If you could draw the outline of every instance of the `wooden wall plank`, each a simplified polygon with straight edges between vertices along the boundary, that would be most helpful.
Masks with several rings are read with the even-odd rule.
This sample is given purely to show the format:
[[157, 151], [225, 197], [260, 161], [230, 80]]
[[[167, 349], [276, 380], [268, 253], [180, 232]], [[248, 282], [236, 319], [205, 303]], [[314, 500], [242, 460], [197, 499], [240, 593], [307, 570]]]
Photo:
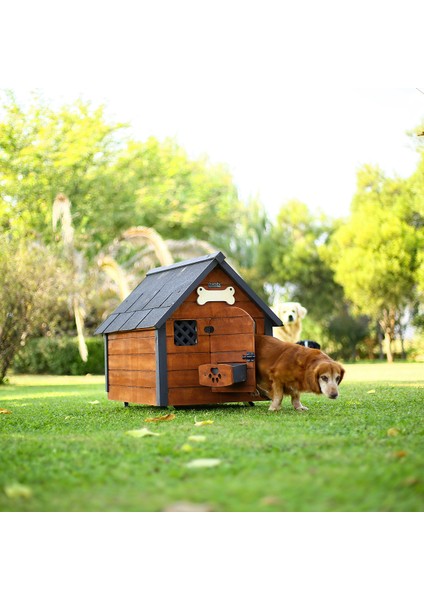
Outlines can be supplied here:
[[156, 405], [156, 390], [153, 388], [129, 387], [111, 385], [109, 391], [108, 396], [109, 400], [115, 400], [123, 402], [137, 403], [141, 404]]
[[155, 353], [155, 342], [154, 338], [133, 338], [135, 337], [126, 338], [125, 336], [120, 339], [109, 340], [108, 349], [109, 356], [115, 354], [123, 354], [127, 355], [132, 354], [138, 354]]
[[197, 369], [199, 365], [204, 364], [210, 362], [210, 355], [209, 351], [204, 353], [186, 354], [179, 355], [177, 354], [168, 354], [167, 358], [168, 362], [168, 372], [174, 371], [191, 370]]
[[[215, 354], [217, 352], [225, 351], [228, 349], [233, 349], [235, 348], [240, 349], [239, 353], [240, 355], [239, 360], [241, 359], [241, 355], [246, 351], [251, 351], [251, 348], [254, 341], [252, 341], [253, 335], [251, 334], [237, 334], [235, 335], [227, 335], [211, 336], [211, 353]], [[212, 360], [214, 361], [217, 359], [213, 356]]]
[[125, 386], [132, 387], [146, 387], [153, 388], [156, 384], [156, 375], [155, 371], [139, 371], [117, 370], [109, 370], [109, 385]]
[[152, 353], [153, 354], [135, 354], [131, 355], [121, 354], [109, 355], [108, 358], [110, 370], [115, 369], [149, 371], [155, 371], [156, 367], [156, 355]]
[[187, 370], [176, 370], [168, 372], [168, 387], [176, 388], [181, 387], [194, 387], [199, 386], [199, 374], [198, 369], [191, 369]]
[[118, 332], [107, 334], [110, 340], [115, 339], [120, 339], [124, 338], [126, 339], [130, 338], [143, 339], [150, 338], [155, 339], [155, 329], [151, 329], [149, 330], [132, 330], [125, 332]]

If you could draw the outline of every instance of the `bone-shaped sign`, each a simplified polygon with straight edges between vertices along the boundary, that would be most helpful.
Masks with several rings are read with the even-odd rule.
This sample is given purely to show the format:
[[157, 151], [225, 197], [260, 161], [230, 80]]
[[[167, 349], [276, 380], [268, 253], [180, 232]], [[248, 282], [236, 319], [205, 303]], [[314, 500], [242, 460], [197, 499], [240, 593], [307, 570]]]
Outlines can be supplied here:
[[231, 305], [235, 303], [235, 297], [234, 299], [235, 290], [232, 286], [222, 290], [207, 290], [202, 287], [198, 287], [197, 290], [198, 295], [197, 302], [199, 305], [203, 305], [208, 302], [225, 302]]

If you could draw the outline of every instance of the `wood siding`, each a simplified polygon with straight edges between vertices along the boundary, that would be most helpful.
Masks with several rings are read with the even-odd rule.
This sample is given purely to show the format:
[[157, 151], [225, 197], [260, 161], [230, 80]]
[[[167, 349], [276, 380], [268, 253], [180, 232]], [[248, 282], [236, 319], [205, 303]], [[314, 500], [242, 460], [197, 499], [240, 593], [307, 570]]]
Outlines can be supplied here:
[[[167, 322], [162, 333], [153, 329], [113, 333], [108, 335], [107, 352], [109, 399], [142, 404], [181, 405], [214, 404], [224, 402], [245, 402], [252, 399], [255, 391], [255, 362], [247, 362], [247, 381], [227, 388], [216, 389], [199, 384], [199, 366], [211, 362], [240, 362], [242, 353], [254, 351], [254, 333], [265, 334], [265, 314], [234, 281], [218, 266], [198, 285], [210, 290], [208, 284], [220, 282], [221, 289], [230, 286], [235, 287], [235, 304], [231, 306], [221, 302], [209, 302], [203, 305], [197, 305], [197, 290], [193, 291]], [[174, 341], [174, 320], [197, 320], [197, 344], [189, 346], [177, 346]], [[211, 335], [205, 332], [205, 328], [212, 325], [214, 338], [211, 346]], [[247, 315], [253, 319], [254, 324], [250, 320]], [[237, 309], [245, 311], [246, 315]]]
[[[247, 352], [254, 351], [254, 336], [252, 330], [253, 325], [239, 309], [240, 308], [253, 318], [255, 331], [259, 334], [263, 334], [265, 330], [265, 321], [264, 314], [234, 282], [230, 277], [217, 267], [199, 284], [206, 289], [212, 289], [207, 284], [219, 282], [222, 289], [231, 286], [235, 288], [235, 304], [231, 305], [221, 302], [209, 302], [203, 305], [197, 305], [197, 290], [193, 291], [167, 322], [166, 327], [167, 343], [168, 399], [169, 405], [190, 405], [251, 400], [256, 387], [254, 362], [247, 362], [247, 379], [246, 383], [234, 384], [227, 388], [211, 388], [200, 384], [198, 367], [211, 362], [242, 362], [240, 350], [234, 351], [234, 344]], [[197, 344], [190, 346], [176, 346], [174, 342], [174, 320], [196, 320], [198, 335]], [[213, 325], [214, 331], [211, 335], [205, 334], [204, 328]]]
[[155, 345], [156, 330], [141, 330], [108, 334], [108, 379], [109, 387], [108, 398], [111, 400], [152, 405], [156, 405], [156, 367], [157, 361]]

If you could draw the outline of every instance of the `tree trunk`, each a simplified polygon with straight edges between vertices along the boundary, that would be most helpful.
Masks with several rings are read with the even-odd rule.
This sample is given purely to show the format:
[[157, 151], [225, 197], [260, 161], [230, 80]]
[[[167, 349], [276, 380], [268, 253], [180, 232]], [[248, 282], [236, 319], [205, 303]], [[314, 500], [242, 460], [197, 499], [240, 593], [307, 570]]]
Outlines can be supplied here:
[[384, 338], [385, 350], [386, 355], [388, 364], [389, 363], [393, 363], [393, 356], [391, 346], [391, 337], [390, 332], [386, 330]]
[[377, 322], [377, 334], [378, 338], [379, 354], [379, 360], [383, 361], [384, 359], [383, 340], [383, 336], [381, 327], [379, 322]]
[[394, 359], [391, 345], [394, 338], [395, 329], [396, 323], [396, 314], [394, 309], [383, 309], [383, 316], [380, 321], [380, 325], [382, 330], [384, 334], [384, 344], [387, 361], [388, 363], [392, 363]]

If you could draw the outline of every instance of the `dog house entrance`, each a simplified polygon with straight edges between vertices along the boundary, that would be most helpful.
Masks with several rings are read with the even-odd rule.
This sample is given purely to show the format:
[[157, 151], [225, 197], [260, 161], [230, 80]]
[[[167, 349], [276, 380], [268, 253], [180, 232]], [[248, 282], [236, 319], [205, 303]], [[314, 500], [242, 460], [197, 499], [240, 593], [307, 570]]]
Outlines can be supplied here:
[[199, 366], [199, 383], [211, 387], [212, 391], [222, 392], [254, 392], [256, 388], [255, 381], [255, 364], [254, 360], [255, 344], [255, 323], [251, 316], [240, 308], [226, 306], [221, 308], [216, 306], [214, 310], [214, 316], [209, 319], [203, 330], [209, 339], [209, 350], [210, 362]]

